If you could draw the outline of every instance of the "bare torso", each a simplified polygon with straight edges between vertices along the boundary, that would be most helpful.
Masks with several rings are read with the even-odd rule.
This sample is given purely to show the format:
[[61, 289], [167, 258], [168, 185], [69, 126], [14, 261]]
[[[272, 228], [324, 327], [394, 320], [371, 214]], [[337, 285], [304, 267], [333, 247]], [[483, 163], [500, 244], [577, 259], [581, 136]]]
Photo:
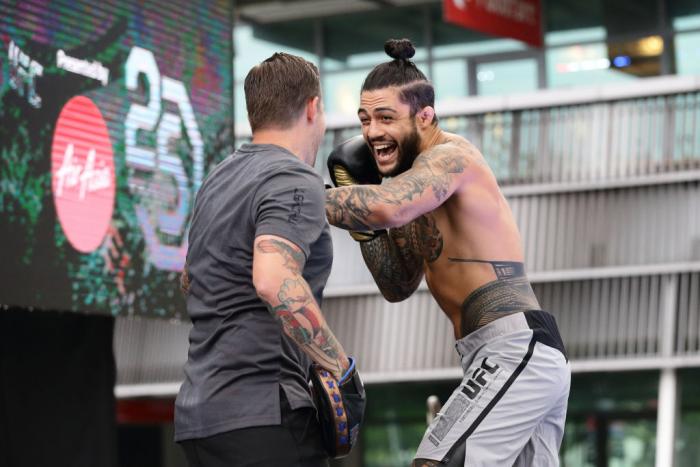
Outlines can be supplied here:
[[[523, 254], [520, 235], [509, 205], [498, 187], [495, 177], [481, 154], [471, 144], [461, 137], [447, 134], [448, 141], [464, 148], [468, 163], [464, 181], [456, 192], [435, 210], [420, 217], [401, 229], [411, 231], [410, 250], [422, 257], [426, 281], [431, 293], [453, 324], [455, 337], [460, 338], [492, 320], [520, 310], [540, 308], [524, 273]], [[396, 237], [400, 229], [390, 234]]]

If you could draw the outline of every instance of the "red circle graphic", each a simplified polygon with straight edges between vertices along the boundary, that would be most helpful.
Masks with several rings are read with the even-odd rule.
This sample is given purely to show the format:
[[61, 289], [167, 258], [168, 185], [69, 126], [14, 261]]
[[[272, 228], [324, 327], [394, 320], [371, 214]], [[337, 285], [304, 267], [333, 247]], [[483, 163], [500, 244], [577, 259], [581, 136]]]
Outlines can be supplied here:
[[94, 251], [102, 242], [111, 220], [115, 195], [115, 175], [112, 146], [106, 124], [97, 106], [86, 96], [78, 96], [69, 100], [63, 108], [58, 118], [53, 138], [51, 154], [52, 168], [52, 190], [58, 218], [66, 237], [75, 249], [84, 253]]

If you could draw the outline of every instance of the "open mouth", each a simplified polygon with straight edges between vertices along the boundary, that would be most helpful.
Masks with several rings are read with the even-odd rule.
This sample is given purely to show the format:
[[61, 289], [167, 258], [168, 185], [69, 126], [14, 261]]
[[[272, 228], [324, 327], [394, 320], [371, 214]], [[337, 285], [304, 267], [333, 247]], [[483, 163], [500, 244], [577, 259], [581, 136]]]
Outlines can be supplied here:
[[395, 155], [397, 147], [397, 143], [386, 142], [384, 143], [375, 143], [373, 146], [374, 154], [376, 159], [379, 164], [386, 163], [391, 161]]

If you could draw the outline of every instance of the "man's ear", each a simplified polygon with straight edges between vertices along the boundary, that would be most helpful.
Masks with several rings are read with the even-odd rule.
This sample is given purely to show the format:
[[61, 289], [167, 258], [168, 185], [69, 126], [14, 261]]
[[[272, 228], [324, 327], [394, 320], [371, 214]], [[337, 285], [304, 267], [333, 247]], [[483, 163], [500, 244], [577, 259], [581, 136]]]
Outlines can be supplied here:
[[306, 115], [307, 121], [311, 122], [315, 120], [318, 115], [320, 111], [320, 105], [321, 105], [319, 96], [315, 96], [307, 101], [306, 108]]
[[435, 117], [435, 112], [434, 108], [430, 106], [426, 106], [416, 113], [416, 123], [418, 127], [424, 129], [432, 125]]

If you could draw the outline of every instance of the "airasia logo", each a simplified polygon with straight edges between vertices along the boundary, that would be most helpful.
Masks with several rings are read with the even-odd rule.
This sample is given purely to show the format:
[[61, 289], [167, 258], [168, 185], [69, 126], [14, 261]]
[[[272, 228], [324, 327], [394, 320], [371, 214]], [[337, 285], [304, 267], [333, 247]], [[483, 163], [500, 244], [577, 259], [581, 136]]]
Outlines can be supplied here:
[[115, 179], [112, 147], [106, 124], [97, 106], [86, 96], [77, 96], [68, 101], [59, 115], [54, 134], [51, 153], [52, 167], [52, 190], [58, 218], [67, 239], [76, 250], [85, 253], [91, 252], [100, 246], [109, 226], [113, 210], [115, 194]]

